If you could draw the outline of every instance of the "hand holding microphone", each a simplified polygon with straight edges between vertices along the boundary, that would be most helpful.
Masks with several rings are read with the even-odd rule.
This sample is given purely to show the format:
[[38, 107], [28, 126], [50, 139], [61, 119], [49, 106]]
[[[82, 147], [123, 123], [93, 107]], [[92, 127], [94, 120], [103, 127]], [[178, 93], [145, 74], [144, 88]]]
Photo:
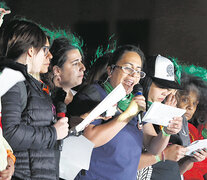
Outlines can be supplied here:
[[[144, 113], [146, 110], [146, 104], [145, 99], [142, 94], [143, 90], [142, 86], [140, 84], [136, 84], [133, 89], [133, 93], [135, 97], [136, 99], [137, 97], [137, 104], [139, 108], [138, 119], [139, 125], [138, 123], [139, 128], [142, 128], [142, 119], [144, 115]], [[140, 99], [141, 98], [143, 99]]]
[[[146, 107], [146, 104], [144, 96], [140, 95], [140, 88], [139, 91], [135, 89], [136, 91], [135, 96], [130, 103], [127, 109], [125, 109], [127, 110], [122, 113], [125, 114], [126, 117], [133, 117], [137, 115], [139, 113], [145, 111]], [[123, 117], [122, 119], [124, 119]]]
[[68, 119], [69, 118], [65, 117], [63, 118], [62, 118], [55, 123], [54, 126], [56, 130], [57, 134], [57, 140], [60, 140], [64, 138], [68, 135], [68, 127], [69, 127], [68, 123]]
[[54, 124], [55, 129], [56, 127], [57, 135], [57, 140], [59, 140], [65, 138], [68, 134], [68, 127], [69, 127], [68, 123], [68, 119], [69, 118], [65, 117], [66, 109], [66, 105], [62, 102], [58, 102], [56, 108], [57, 106], [57, 117], [58, 121]]

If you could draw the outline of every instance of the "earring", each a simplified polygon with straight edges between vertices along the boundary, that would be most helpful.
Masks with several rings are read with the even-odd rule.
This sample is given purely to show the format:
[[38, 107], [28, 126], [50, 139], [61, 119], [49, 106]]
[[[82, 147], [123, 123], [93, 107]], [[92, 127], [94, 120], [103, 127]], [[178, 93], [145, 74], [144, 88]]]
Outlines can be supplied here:
[[109, 75], [103, 83], [104, 84], [110, 79], [111, 75], [110, 76]]
[[57, 81], [60, 82], [61, 80], [61, 78], [58, 74], [57, 79]]
[[60, 75], [54, 74], [53, 79], [54, 84], [55, 82], [60, 83], [61, 79]]

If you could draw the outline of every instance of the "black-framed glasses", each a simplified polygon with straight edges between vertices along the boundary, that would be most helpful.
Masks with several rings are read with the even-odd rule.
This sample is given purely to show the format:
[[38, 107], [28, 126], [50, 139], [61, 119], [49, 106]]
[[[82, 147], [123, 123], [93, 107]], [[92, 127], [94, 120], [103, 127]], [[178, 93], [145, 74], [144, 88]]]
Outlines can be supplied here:
[[42, 48], [44, 52], [44, 55], [47, 56], [49, 52], [50, 48], [50, 46], [43, 46]]
[[146, 74], [145, 72], [139, 70], [135, 70], [132, 68], [124, 66], [112, 65], [112, 68], [116, 68], [115, 67], [122, 69], [124, 73], [131, 75], [135, 73], [137, 77], [144, 78]]

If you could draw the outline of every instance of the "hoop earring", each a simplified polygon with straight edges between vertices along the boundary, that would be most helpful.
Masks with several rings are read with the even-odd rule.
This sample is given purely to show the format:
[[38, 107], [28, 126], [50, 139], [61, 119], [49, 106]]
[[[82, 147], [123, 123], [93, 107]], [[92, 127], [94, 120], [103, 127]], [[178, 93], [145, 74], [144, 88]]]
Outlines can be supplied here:
[[104, 85], [110, 78], [110, 77], [109, 75], [103, 83]]
[[110, 73], [106, 79], [103, 83], [104, 84], [110, 79], [114, 69], [114, 67], [111, 67]]

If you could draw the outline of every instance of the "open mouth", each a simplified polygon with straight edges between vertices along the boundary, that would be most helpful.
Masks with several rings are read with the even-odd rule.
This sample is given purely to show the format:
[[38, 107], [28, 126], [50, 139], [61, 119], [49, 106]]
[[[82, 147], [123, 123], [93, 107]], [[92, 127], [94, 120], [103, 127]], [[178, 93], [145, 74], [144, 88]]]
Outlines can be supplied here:
[[133, 80], [125, 80], [124, 83], [125, 84], [128, 86], [133, 86], [134, 82]]
[[127, 93], [130, 93], [132, 90], [134, 85], [134, 81], [132, 80], [126, 80], [123, 82], [123, 86], [125, 87]]

